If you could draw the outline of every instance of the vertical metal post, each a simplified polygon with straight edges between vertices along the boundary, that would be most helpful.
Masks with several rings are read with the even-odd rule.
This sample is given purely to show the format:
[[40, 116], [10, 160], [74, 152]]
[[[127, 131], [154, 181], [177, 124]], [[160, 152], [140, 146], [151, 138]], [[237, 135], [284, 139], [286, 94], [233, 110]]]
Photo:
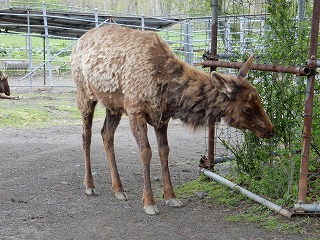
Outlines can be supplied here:
[[43, 71], [44, 85], [47, 85], [46, 80], [46, 52], [45, 50], [46, 46], [45, 42], [45, 38], [43, 38], [43, 62], [44, 60]]
[[316, 72], [317, 64], [317, 60], [316, 58], [317, 54], [317, 50], [319, 30], [320, 3], [319, 0], [315, 0], [313, 8], [313, 16], [312, 21], [310, 42], [309, 61], [309, 67], [312, 72], [309, 76], [307, 80], [307, 85], [305, 106], [304, 111], [304, 123], [302, 145], [302, 153], [300, 169], [299, 193], [299, 197], [298, 199], [300, 203], [305, 203], [306, 201], [307, 188], [308, 170], [308, 165], [310, 149], [311, 132], [312, 122], [313, 103], [314, 91], [314, 84]]
[[184, 61], [188, 63], [189, 63], [188, 54], [188, 20], [185, 20], [184, 23], [184, 48], [183, 46], [184, 54]]
[[298, 10], [297, 17], [299, 29], [299, 33], [300, 35], [303, 28], [303, 25], [300, 23], [304, 20], [305, 16], [305, 4], [306, 0], [298, 0]]
[[193, 51], [193, 39], [192, 32], [193, 32], [192, 28], [192, 24], [190, 19], [187, 19], [184, 24], [184, 52], [185, 62], [190, 63], [188, 64], [193, 64], [193, 59], [192, 55]]
[[230, 21], [228, 17], [228, 20], [227, 18], [223, 24], [224, 28], [224, 41], [225, 49], [227, 54], [232, 52], [231, 37]]
[[184, 33], [183, 35], [184, 29], [184, 22], [181, 22], [180, 25], [180, 32], [179, 47], [179, 53], [182, 57], [183, 49], [183, 43], [184, 45], [183, 40]]
[[[217, 60], [217, 44], [218, 24], [218, 0], [212, 0], [212, 7], [211, 5], [212, 11], [212, 17], [211, 38], [211, 56], [213, 60]], [[214, 162], [215, 148], [214, 150], [215, 144], [215, 126], [214, 125], [210, 126], [209, 125], [208, 140], [208, 159], [211, 164], [211, 170], [215, 169], [214, 168]], [[216, 67], [210, 67], [211, 72], [216, 70]]]
[[297, 16], [299, 21], [303, 20], [305, 16], [305, 4], [306, 0], [298, 0], [298, 16]]
[[[32, 49], [31, 35], [30, 22], [30, 9], [31, 8], [27, 7], [27, 41], [28, 49], [29, 67], [29, 72], [32, 71], [33, 66]], [[30, 73], [29, 78], [30, 90], [32, 90], [32, 76]]]
[[245, 39], [246, 29], [246, 18], [244, 17], [242, 18], [240, 18], [240, 53], [243, 54], [245, 53], [246, 45]]
[[47, 63], [49, 74], [49, 81], [51, 87], [53, 85], [52, 80], [52, 72], [51, 57], [50, 50], [49, 39], [48, 26], [46, 10], [46, 5], [43, 1], [42, 5], [43, 13], [44, 26], [45, 36], [45, 44], [47, 55], [47, 60], [45, 60]]
[[95, 19], [95, 27], [98, 28], [99, 27], [99, 23], [98, 10], [97, 8], [94, 9]]
[[141, 28], [143, 32], [145, 29], [145, 19], [144, 14], [141, 14]]
[[189, 55], [188, 53], [189, 57], [189, 62], [192, 66], [194, 64], [193, 59], [194, 52], [193, 51], [194, 47], [192, 46], [194, 46], [193, 39], [193, 22], [191, 21], [189, 21], [188, 28], [188, 47], [189, 45], [188, 49]]

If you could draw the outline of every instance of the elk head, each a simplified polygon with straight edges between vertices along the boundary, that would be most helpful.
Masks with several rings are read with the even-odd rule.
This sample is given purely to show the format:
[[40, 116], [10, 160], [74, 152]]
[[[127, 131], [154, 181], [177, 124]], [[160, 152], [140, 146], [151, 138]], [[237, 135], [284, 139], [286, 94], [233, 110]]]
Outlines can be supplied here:
[[233, 127], [240, 129], [247, 129], [253, 131], [259, 138], [271, 138], [275, 133], [275, 129], [264, 109], [257, 91], [253, 85], [245, 78], [251, 66], [253, 59], [251, 55], [240, 69], [238, 75], [231, 75], [214, 72], [211, 73], [213, 83], [216, 88], [227, 96], [222, 110], [224, 113], [224, 118], [227, 123]]
[[8, 82], [8, 77], [6, 76], [0, 71], [0, 93], [5, 93], [8, 97], [10, 94], [10, 88]]

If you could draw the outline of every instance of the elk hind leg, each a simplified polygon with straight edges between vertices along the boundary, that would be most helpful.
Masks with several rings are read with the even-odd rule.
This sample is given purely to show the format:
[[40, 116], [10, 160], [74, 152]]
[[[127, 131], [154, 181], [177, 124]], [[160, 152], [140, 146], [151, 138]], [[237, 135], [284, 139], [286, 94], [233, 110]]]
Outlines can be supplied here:
[[107, 157], [109, 164], [112, 181], [112, 188], [115, 194], [116, 199], [123, 200], [123, 201], [127, 200], [127, 196], [123, 188], [120, 178], [115, 159], [114, 146], [114, 134], [117, 127], [119, 123], [121, 118], [121, 114], [111, 114], [107, 109], [106, 111], [106, 115], [104, 124], [101, 133]]
[[91, 161], [90, 152], [92, 133], [92, 125], [94, 113], [94, 110], [97, 103], [98, 102], [85, 97], [85, 95], [80, 92], [78, 92], [78, 107], [81, 113], [83, 130], [82, 139], [83, 137], [83, 149], [85, 164], [85, 171], [84, 184], [86, 189], [85, 191], [87, 195], [95, 195], [95, 187], [94, 180], [92, 175], [91, 166]]

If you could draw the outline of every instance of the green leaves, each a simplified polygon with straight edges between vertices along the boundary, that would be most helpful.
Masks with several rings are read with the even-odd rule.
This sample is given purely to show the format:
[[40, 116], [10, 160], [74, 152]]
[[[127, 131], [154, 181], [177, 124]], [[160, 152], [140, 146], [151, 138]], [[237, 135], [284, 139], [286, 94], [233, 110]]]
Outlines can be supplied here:
[[[254, 79], [255, 86], [260, 94], [265, 108], [272, 122], [276, 128], [276, 136], [269, 140], [262, 140], [257, 138], [250, 133], [245, 133], [244, 138], [244, 143], [237, 153], [236, 158], [238, 166], [239, 179], [244, 183], [250, 186], [249, 188], [269, 198], [280, 202], [284, 205], [289, 206], [297, 201], [298, 187], [302, 140], [303, 114], [305, 97], [306, 85], [305, 86], [306, 77], [298, 77], [291, 74], [287, 74], [267, 72], [253, 72], [249, 79]], [[266, 21], [268, 31], [261, 37], [260, 42], [265, 47], [261, 56], [259, 62], [263, 63], [276, 64], [288, 66], [297, 65], [302, 65], [308, 57], [309, 34], [306, 34], [309, 25], [304, 19], [302, 23], [296, 20], [297, 10], [296, 1], [278, 0], [269, 0], [268, 11], [269, 15]], [[314, 196], [309, 199], [320, 197], [320, 191], [315, 191], [316, 187], [309, 185], [312, 191], [308, 194]], [[314, 171], [320, 167], [313, 158], [310, 162], [309, 170]], [[314, 136], [318, 136], [320, 122], [317, 118], [314, 124]], [[314, 150], [318, 148], [320, 141], [313, 140]], [[315, 104], [315, 112], [320, 112], [320, 104]], [[311, 156], [317, 156], [317, 151], [312, 151]], [[317, 102], [320, 100], [318, 94], [314, 97]]]

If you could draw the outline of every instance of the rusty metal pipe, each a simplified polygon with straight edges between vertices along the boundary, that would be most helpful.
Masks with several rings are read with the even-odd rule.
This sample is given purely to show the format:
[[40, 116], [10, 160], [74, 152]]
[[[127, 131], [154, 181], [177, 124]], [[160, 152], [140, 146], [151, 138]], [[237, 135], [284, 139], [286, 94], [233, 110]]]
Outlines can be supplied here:
[[[211, 57], [216, 60], [217, 60], [217, 45], [218, 25], [218, 0], [212, 0], [212, 7], [211, 5], [212, 11], [212, 16], [211, 37]], [[212, 168], [211, 170], [213, 170], [214, 166], [215, 144], [214, 140], [215, 136], [215, 127], [214, 125], [207, 127], [209, 128], [208, 133], [208, 160], [211, 164]], [[212, 66], [211, 65], [210, 70], [211, 72], [216, 70], [216, 67]]]
[[[260, 64], [252, 63], [251, 68], [253, 70], [267, 71], [274, 72], [289, 73], [296, 74], [302, 76], [307, 76], [311, 74], [311, 71], [309, 67], [305, 66], [286, 66], [270, 64]], [[202, 63], [202, 67], [213, 67], [232, 68], [239, 69], [242, 67], [243, 63], [238, 62], [234, 62], [218, 61], [207, 60]]]
[[310, 149], [311, 133], [312, 122], [313, 104], [314, 90], [314, 86], [317, 64], [317, 60], [316, 58], [317, 54], [317, 50], [319, 30], [320, 8], [320, 0], [315, 0], [313, 7], [313, 14], [311, 30], [310, 35], [311, 35], [310, 40], [309, 62], [309, 66], [311, 70], [311, 73], [307, 80], [306, 100], [304, 110], [304, 122], [302, 144], [302, 149], [300, 171], [299, 192], [298, 201], [303, 204], [306, 203], [307, 186], [308, 176], [308, 165]]

